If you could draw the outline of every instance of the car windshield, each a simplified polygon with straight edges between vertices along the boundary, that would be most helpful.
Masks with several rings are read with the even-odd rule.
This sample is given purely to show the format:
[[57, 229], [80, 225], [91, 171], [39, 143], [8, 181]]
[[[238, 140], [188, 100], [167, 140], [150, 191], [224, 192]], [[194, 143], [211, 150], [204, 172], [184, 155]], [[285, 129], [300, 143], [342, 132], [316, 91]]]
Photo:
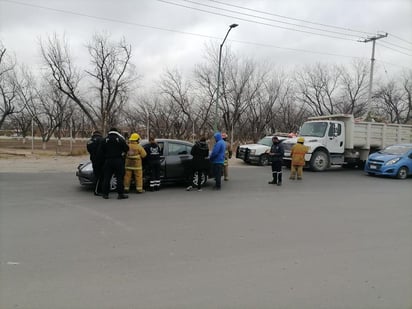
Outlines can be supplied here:
[[307, 122], [302, 125], [299, 135], [302, 136], [306, 136], [323, 137], [327, 128], [328, 124], [327, 122]]
[[393, 146], [389, 146], [378, 152], [384, 154], [388, 154], [401, 155], [412, 149], [412, 146], [400, 145], [391, 145]]
[[263, 138], [256, 143], [259, 144], [271, 147], [273, 143], [272, 142], [272, 138], [270, 137], [265, 137]]

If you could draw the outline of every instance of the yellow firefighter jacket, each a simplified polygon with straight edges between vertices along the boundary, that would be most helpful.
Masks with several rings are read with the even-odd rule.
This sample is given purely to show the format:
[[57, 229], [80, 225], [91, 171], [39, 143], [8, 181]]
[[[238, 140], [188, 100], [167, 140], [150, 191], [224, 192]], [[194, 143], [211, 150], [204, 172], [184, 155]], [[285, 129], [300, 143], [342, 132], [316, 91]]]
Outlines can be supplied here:
[[305, 155], [308, 151], [308, 147], [300, 143], [297, 143], [292, 147], [291, 152], [292, 161], [292, 165], [299, 166], [304, 166], [305, 164]]
[[128, 170], [141, 170], [142, 168], [142, 159], [146, 157], [147, 154], [143, 147], [135, 141], [131, 141], [129, 144], [129, 150], [126, 157], [125, 168]]

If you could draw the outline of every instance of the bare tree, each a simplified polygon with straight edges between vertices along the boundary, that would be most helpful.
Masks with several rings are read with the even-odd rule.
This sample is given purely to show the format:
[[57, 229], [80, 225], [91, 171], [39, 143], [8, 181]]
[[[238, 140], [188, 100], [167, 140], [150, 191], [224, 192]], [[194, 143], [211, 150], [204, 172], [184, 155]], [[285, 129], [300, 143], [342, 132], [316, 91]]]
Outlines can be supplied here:
[[362, 116], [366, 111], [367, 100], [368, 94], [368, 83], [369, 67], [367, 63], [363, 61], [356, 61], [352, 63], [351, 71], [344, 67], [341, 68], [341, 89], [340, 108], [341, 112], [345, 113], [352, 114], [356, 117]]
[[109, 36], [105, 34], [95, 34], [92, 40], [88, 45], [88, 49], [93, 67], [93, 71], [86, 71], [92, 78], [93, 90], [96, 90], [99, 105], [96, 112], [96, 116], [101, 124], [102, 131], [105, 133], [108, 126], [116, 125], [118, 113], [121, 111], [128, 98], [129, 88], [136, 78], [134, 75], [134, 67], [130, 64], [131, 56], [131, 46], [126, 43], [124, 38], [117, 43], [114, 43], [109, 40]]
[[376, 108], [379, 118], [386, 119], [392, 123], [406, 123], [409, 119], [411, 113], [410, 104], [410, 93], [411, 89], [410, 80], [406, 78], [403, 84], [398, 78], [398, 82], [391, 80], [384, 84], [381, 84], [375, 92], [373, 97], [376, 103]]
[[[55, 35], [47, 40], [47, 44], [41, 43], [41, 49], [43, 57], [50, 71], [53, 80], [57, 88], [61, 91], [77, 104], [95, 129], [100, 128], [104, 134], [109, 126], [117, 125], [120, 118], [122, 108], [129, 98], [130, 87], [136, 78], [133, 65], [131, 63], [131, 46], [122, 39], [117, 43], [113, 43], [106, 34], [95, 34], [90, 42], [87, 46], [91, 61], [92, 69], [86, 71], [87, 75], [91, 78], [90, 82], [93, 91], [88, 91], [88, 99], [81, 95], [81, 91], [80, 83], [83, 79], [79, 71], [72, 62], [68, 44], [64, 38], [61, 40]], [[82, 83], [82, 89], [85, 89], [86, 85]]]
[[340, 75], [340, 71], [335, 66], [331, 67], [319, 63], [314, 66], [310, 66], [306, 67], [296, 75], [296, 80], [300, 93], [299, 99], [303, 102], [314, 115], [322, 115], [333, 114], [340, 111], [335, 97], [338, 87]]
[[8, 116], [9, 116], [16, 112], [15, 104], [17, 97], [17, 80], [16, 75], [14, 71], [15, 66], [15, 62], [11, 58], [7, 56], [6, 52], [6, 48], [0, 43], [0, 98], [1, 102], [0, 107], [0, 128], [2, 128], [3, 124]]
[[411, 123], [412, 121], [412, 70], [408, 70], [410, 71], [405, 71], [402, 76], [402, 87], [404, 92], [403, 99], [406, 103], [407, 107], [407, 110], [405, 118], [405, 123]]
[[48, 37], [47, 42], [40, 41], [41, 52], [46, 65], [50, 69], [51, 79], [55, 82], [55, 87], [68, 96], [71, 100], [77, 104], [92, 124], [93, 127], [97, 128], [97, 125], [93, 115], [93, 108], [85, 99], [81, 97], [79, 83], [80, 85], [81, 77], [80, 71], [76, 68], [72, 62], [68, 43], [64, 36], [61, 40], [55, 33], [52, 37]]

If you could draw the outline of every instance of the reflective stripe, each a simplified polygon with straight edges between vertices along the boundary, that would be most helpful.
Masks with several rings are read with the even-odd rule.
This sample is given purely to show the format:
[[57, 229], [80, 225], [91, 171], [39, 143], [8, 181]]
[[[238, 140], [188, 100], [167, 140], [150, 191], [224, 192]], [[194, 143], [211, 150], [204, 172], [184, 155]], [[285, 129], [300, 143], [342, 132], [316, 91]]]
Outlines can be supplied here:
[[140, 159], [140, 155], [135, 155], [137, 156], [127, 156], [127, 159]]

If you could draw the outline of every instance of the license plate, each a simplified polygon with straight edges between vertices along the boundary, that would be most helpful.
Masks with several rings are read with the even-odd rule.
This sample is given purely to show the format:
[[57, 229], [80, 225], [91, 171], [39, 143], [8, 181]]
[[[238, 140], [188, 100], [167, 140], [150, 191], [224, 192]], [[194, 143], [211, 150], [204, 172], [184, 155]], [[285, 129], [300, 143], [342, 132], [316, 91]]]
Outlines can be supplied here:
[[376, 165], [371, 164], [370, 167], [370, 169], [376, 169], [379, 167]]

